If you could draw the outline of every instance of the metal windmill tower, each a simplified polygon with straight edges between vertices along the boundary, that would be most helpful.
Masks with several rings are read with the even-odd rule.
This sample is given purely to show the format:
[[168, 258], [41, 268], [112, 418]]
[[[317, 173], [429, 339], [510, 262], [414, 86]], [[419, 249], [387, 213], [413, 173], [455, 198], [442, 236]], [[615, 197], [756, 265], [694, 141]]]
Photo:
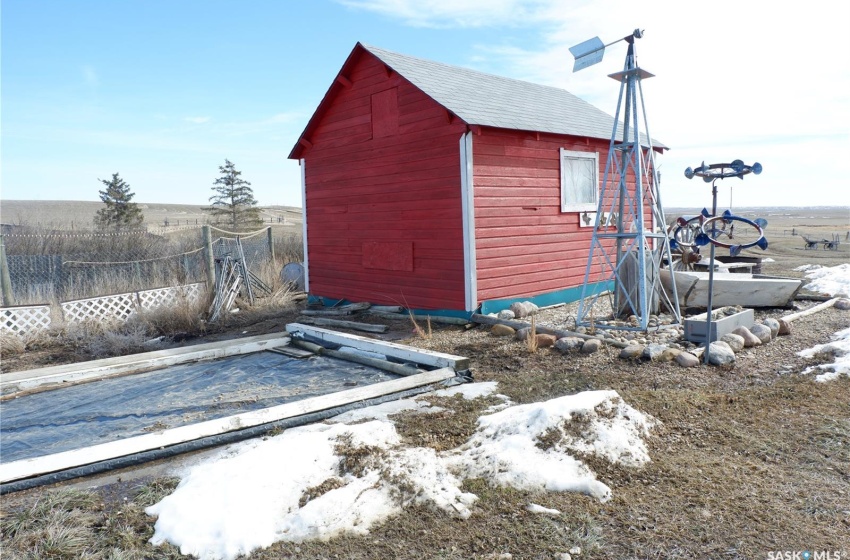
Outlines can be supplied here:
[[[630, 330], [646, 330], [650, 325], [650, 314], [657, 313], [661, 305], [673, 315], [673, 325], [682, 322], [674, 281], [672, 299], [662, 289], [659, 270], [663, 260], [670, 262], [670, 249], [659, 189], [659, 177], [646, 117], [641, 81], [654, 75], [637, 66], [634, 40], [642, 37], [642, 31], [637, 29], [631, 34], [605, 46], [597, 36], [570, 49], [575, 58], [574, 72], [601, 61], [606, 47], [624, 40], [628, 45], [624, 69], [609, 76], [621, 83], [605, 170], [598, 200], [596, 219], [577, 318], [577, 325]], [[638, 320], [601, 322], [613, 310], [613, 318], [634, 316]], [[618, 124], [622, 112], [623, 124]]]

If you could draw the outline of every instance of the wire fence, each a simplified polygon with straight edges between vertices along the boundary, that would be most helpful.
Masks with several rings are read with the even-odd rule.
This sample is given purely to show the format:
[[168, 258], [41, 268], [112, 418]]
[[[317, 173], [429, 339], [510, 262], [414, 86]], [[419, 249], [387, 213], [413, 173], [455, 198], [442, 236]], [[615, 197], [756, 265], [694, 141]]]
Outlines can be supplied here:
[[[84, 233], [42, 229], [3, 234], [2, 239], [5, 251], [5, 262], [11, 287], [12, 298], [17, 306], [91, 297], [206, 281], [207, 263], [202, 228], [196, 227], [160, 235], [144, 231], [111, 233]], [[275, 231], [270, 228], [244, 233], [230, 232], [210, 226], [213, 257], [218, 258], [234, 254], [236, 239], [240, 239], [247, 266], [258, 275], [278, 274], [285, 263], [304, 260], [301, 236], [290, 231]]]

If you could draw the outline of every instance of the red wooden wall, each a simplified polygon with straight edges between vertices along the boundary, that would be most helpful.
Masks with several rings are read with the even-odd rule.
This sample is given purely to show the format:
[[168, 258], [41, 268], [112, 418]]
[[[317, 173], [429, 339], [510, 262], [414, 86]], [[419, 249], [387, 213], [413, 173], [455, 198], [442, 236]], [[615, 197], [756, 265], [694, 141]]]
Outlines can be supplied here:
[[484, 128], [473, 139], [474, 193], [478, 301], [532, 296], [578, 286], [583, 283], [591, 244], [592, 228], [579, 228], [580, 212], [560, 212], [560, 149], [599, 153], [599, 180], [601, 185], [608, 153], [609, 140], [574, 137], [540, 133]]
[[464, 309], [463, 250], [459, 140], [467, 126], [457, 118], [450, 118], [446, 110], [365, 51], [343, 69], [344, 77], [330, 90], [335, 93], [324, 114], [307, 133], [308, 147], [300, 154], [305, 160], [306, 207], [310, 293], [319, 296], [427, 309]]

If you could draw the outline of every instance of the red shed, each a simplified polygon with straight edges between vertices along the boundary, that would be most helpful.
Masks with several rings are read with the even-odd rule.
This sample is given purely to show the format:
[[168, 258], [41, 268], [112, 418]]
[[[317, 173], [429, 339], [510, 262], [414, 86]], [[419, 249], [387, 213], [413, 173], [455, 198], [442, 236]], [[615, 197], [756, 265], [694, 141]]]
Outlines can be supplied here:
[[304, 209], [305, 281], [311, 296], [335, 300], [361, 301], [445, 312], [497, 311], [520, 299], [544, 305], [580, 298], [592, 236], [586, 212], [595, 212], [614, 122], [613, 117], [564, 90], [506, 78], [399, 54], [358, 43], [347, 59], [288, 157], [300, 160]]

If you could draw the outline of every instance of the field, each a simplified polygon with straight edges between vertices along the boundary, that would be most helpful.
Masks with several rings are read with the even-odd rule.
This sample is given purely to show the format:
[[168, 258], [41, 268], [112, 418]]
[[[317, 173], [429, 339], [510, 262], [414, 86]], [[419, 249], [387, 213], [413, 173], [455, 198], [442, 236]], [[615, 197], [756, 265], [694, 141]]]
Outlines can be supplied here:
[[[23, 225], [33, 227], [47, 227], [61, 229], [91, 229], [96, 212], [104, 206], [101, 202], [89, 201], [51, 201], [1, 200], [0, 205], [0, 223], [11, 225]], [[210, 219], [209, 213], [204, 212], [201, 205], [160, 204], [138, 202], [144, 216], [144, 223], [149, 229], [173, 228], [179, 226], [203, 225]], [[296, 207], [268, 206], [261, 208], [261, 217], [268, 225], [281, 225], [284, 219], [287, 225], [301, 225], [301, 209]]]
[[[606, 347], [594, 354], [562, 354], [546, 347], [532, 353], [524, 343], [491, 335], [489, 329], [434, 325], [432, 334], [414, 334], [410, 322], [394, 322], [388, 337], [414, 346], [471, 357], [475, 381], [497, 381], [498, 391], [517, 403], [531, 403], [588, 390], [615, 389], [625, 402], [660, 421], [648, 441], [651, 462], [640, 468], [629, 468], [584, 457], [597, 477], [614, 491], [608, 503], [572, 492], [532, 492], [492, 486], [483, 479], [465, 480], [463, 489], [479, 496], [470, 519], [458, 519], [426, 505], [411, 505], [364, 536], [341, 536], [326, 542], [277, 543], [253, 553], [251, 559], [403, 558], [564, 559], [571, 548], [573, 559], [768, 558], [784, 552], [831, 552], [830, 560], [850, 557], [850, 377], [819, 384], [804, 368], [833, 360], [826, 352], [807, 360], [796, 353], [829, 341], [832, 334], [850, 325], [850, 312], [832, 308], [794, 321], [792, 333], [765, 345], [742, 350], [733, 366], [682, 368], [670, 362], [621, 360], [616, 348]], [[175, 546], [154, 547], [149, 543], [154, 521], [142, 510], [174, 489], [181, 458], [1, 497], [4, 558], [180, 558]], [[793, 269], [805, 264], [835, 266], [850, 263], [850, 211], [846, 208], [740, 209], [745, 216], [768, 218], [767, 251], [749, 250], [746, 255], [773, 259], [762, 266], [765, 274], [800, 277], [804, 274]], [[488, 400], [444, 399], [436, 401], [445, 411], [429, 415], [401, 414], [394, 419], [405, 443], [441, 450], [451, 449], [474, 433], [477, 419], [492, 402]], [[271, 314], [239, 315], [198, 342], [281, 331], [286, 323], [298, 320], [303, 303], [290, 302]], [[3, 372], [80, 359], [74, 348], [42, 347], [17, 355], [3, 355]], [[538, 321], [569, 329], [575, 305], [545, 311]], [[802, 237], [840, 239], [838, 250], [806, 249]], [[554, 516], [529, 512], [530, 502], [560, 511]], [[787, 309], [760, 309], [756, 318], [783, 317]], [[695, 209], [669, 209], [667, 215], [694, 215]], [[801, 300], [796, 305], [801, 311], [817, 303]]]

